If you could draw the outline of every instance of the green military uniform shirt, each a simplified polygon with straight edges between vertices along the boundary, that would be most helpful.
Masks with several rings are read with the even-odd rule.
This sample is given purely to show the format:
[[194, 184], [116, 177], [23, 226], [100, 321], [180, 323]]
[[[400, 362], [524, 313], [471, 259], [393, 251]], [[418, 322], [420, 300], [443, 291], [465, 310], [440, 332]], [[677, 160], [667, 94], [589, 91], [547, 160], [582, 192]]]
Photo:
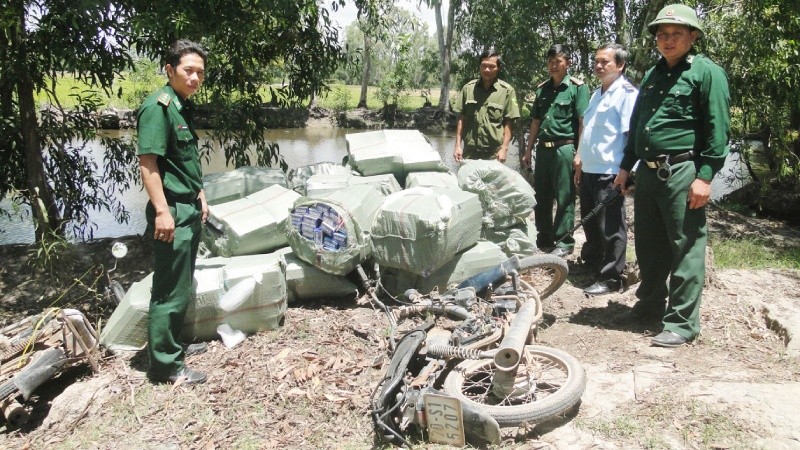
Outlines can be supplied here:
[[621, 168], [630, 171], [637, 159], [652, 159], [663, 154], [679, 154], [694, 150], [696, 156], [697, 178], [709, 181], [723, 167], [728, 151], [729, 125], [729, 93], [726, 75], [720, 67], [704, 56], [695, 55], [688, 56], [669, 70], [663, 58], [645, 74], [632, 116], [629, 135]]
[[463, 138], [465, 149], [465, 156], [469, 156], [469, 151], [473, 149], [488, 150], [494, 152], [503, 143], [503, 121], [508, 120], [514, 120], [520, 117], [519, 109], [514, 88], [507, 82], [498, 79], [487, 91], [483, 86], [480, 79], [475, 79], [465, 84], [453, 106], [454, 111], [461, 114], [463, 118]]
[[554, 86], [551, 79], [539, 85], [536, 94], [536, 98], [532, 106], [531, 115], [532, 119], [538, 119], [540, 123], [538, 138], [540, 142], [566, 140], [572, 139], [577, 141], [578, 121], [588, 106], [590, 95], [588, 87], [579, 79], [572, 77], [565, 77], [559, 85]]
[[202, 187], [202, 174], [198, 151], [198, 138], [192, 126], [192, 103], [188, 100], [181, 100], [172, 87], [168, 85], [149, 96], [143, 103], [138, 112], [138, 155], [153, 154], [158, 155], [158, 167], [162, 175], [162, 180], [166, 196], [189, 197], [196, 198]]

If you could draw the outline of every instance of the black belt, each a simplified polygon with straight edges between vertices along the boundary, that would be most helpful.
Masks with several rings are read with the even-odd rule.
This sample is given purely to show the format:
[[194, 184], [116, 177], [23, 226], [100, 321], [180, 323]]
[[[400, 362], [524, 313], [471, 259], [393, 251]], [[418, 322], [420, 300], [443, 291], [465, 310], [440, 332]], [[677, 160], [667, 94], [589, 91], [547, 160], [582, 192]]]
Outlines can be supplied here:
[[545, 148], [549, 148], [560, 147], [560, 146], [574, 143], [574, 139], [564, 139], [566, 140], [546, 141], [541, 141], [540, 140], [539, 145]]
[[165, 190], [165, 196], [168, 201], [172, 201], [180, 203], [194, 203], [198, 198], [199, 194], [195, 193], [183, 194], [176, 194]]
[[642, 160], [649, 168], [654, 169], [658, 169], [660, 165], [664, 163], [673, 164], [683, 162], [691, 159], [695, 156], [693, 151], [688, 151], [688, 152], [676, 154], [665, 154], [659, 155], [652, 159], [644, 159]]

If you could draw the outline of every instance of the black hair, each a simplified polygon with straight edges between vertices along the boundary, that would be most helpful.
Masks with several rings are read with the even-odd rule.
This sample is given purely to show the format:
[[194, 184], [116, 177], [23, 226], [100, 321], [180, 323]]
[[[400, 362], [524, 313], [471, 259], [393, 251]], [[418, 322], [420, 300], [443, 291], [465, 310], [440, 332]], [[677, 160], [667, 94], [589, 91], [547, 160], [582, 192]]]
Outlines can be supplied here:
[[560, 44], [553, 44], [549, 49], [546, 55], [548, 59], [554, 57], [563, 56], [565, 59], [570, 60], [571, 49], [568, 46]]
[[498, 51], [493, 47], [489, 47], [482, 52], [479, 58], [479, 65], [484, 60], [491, 57], [496, 57], [497, 61], [498, 69], [502, 69], [502, 56], [499, 51]]
[[183, 39], [181, 39], [172, 43], [169, 47], [166, 56], [166, 63], [174, 67], [178, 66], [182, 57], [187, 54], [196, 54], [202, 58], [204, 64], [207, 64], [207, 54], [205, 49], [199, 44], [195, 42]]
[[630, 56], [630, 54], [627, 49], [623, 45], [611, 42], [602, 44], [597, 50], [599, 51], [602, 50], [611, 49], [614, 51], [615, 61], [617, 65], [622, 67], [627, 68], [627, 62]]

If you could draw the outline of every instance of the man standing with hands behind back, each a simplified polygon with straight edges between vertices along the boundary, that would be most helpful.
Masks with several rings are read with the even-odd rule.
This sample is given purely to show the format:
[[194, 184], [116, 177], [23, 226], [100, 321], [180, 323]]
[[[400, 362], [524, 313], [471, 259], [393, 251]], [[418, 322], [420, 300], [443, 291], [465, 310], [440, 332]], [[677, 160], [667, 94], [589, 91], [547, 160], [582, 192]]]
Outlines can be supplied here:
[[621, 163], [631, 115], [638, 91], [623, 75], [628, 59], [628, 53], [622, 45], [607, 42], [596, 51], [594, 62], [594, 73], [602, 84], [592, 95], [584, 115], [584, 126], [574, 163], [575, 169], [575, 183], [579, 188], [580, 209], [583, 218], [599, 204], [611, 196], [617, 196], [595, 217], [584, 223], [586, 241], [581, 250], [581, 257], [586, 265], [593, 268], [598, 281], [583, 291], [588, 295], [601, 295], [619, 291], [622, 286], [622, 275], [625, 265], [627, 242], [627, 229], [624, 196], [618, 194], [612, 185]]
[[[520, 117], [519, 109], [514, 88], [506, 82], [498, 79], [502, 66], [502, 57], [493, 47], [480, 54], [480, 77], [465, 84], [453, 105], [453, 110], [459, 114], [456, 131], [454, 158], [458, 164], [465, 158], [474, 159], [495, 159], [504, 163], [507, 158], [508, 147], [512, 136], [513, 121]], [[462, 150], [462, 139], [464, 143]]]
[[649, 30], [656, 38], [657, 47], [662, 57], [644, 76], [631, 120], [629, 137], [615, 185], [624, 188], [630, 171], [637, 160], [641, 161], [637, 170], [634, 206], [636, 239], [635, 244], [642, 281], [636, 293], [638, 300], [628, 315], [631, 320], [662, 319], [663, 331], [651, 339], [653, 346], [678, 347], [695, 339], [700, 330], [700, 304], [705, 274], [705, 250], [707, 242], [707, 232], [705, 208], [711, 196], [711, 179], [722, 168], [727, 155], [730, 119], [729, 106], [730, 99], [726, 74], [720, 67], [704, 56], [693, 54], [693, 45], [702, 34], [702, 28], [694, 10], [686, 5], [674, 4], [663, 8], [649, 25]]
[[183, 381], [188, 384], [206, 382], [206, 374], [184, 366], [185, 350], [181, 344], [181, 330], [188, 304], [193, 292], [193, 277], [196, 256], [200, 242], [201, 222], [207, 220], [208, 208], [203, 190], [202, 175], [198, 151], [198, 138], [192, 123], [194, 105], [187, 99], [198, 91], [204, 79], [207, 55], [199, 44], [180, 39], [169, 47], [166, 57], [168, 84], [148, 97], [138, 111], [138, 152], [143, 183], [150, 200], [146, 207], [147, 233], [153, 236], [154, 268], [148, 327], [149, 379], [154, 383]]
[[[536, 162], [534, 170], [534, 189], [536, 193], [535, 224], [537, 231], [537, 247], [564, 258], [574, 251], [574, 238], [569, 234], [556, 246], [555, 239], [570, 232], [574, 225], [575, 191], [573, 180], [573, 159], [583, 126], [582, 119], [589, 100], [589, 90], [582, 80], [567, 76], [570, 64], [569, 49], [557, 43], [547, 51], [547, 68], [551, 78], [538, 86], [536, 98], [531, 110], [531, 122], [528, 141], [522, 161], [524, 167], [531, 167], [532, 149], [536, 142]], [[556, 205], [555, 218], [552, 211], [554, 201]]]

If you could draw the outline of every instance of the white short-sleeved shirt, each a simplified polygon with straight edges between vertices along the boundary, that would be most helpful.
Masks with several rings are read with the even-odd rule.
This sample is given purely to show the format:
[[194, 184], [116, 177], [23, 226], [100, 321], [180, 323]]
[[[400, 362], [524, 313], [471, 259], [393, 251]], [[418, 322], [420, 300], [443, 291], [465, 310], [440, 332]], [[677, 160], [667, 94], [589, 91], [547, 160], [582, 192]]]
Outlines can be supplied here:
[[622, 160], [624, 147], [627, 139], [626, 134], [629, 129], [630, 119], [638, 91], [624, 76], [619, 76], [604, 94], [600, 88], [593, 92], [583, 118], [584, 127], [578, 147], [578, 152], [581, 158], [583, 172], [598, 174], [616, 174], [619, 170], [619, 165]]

